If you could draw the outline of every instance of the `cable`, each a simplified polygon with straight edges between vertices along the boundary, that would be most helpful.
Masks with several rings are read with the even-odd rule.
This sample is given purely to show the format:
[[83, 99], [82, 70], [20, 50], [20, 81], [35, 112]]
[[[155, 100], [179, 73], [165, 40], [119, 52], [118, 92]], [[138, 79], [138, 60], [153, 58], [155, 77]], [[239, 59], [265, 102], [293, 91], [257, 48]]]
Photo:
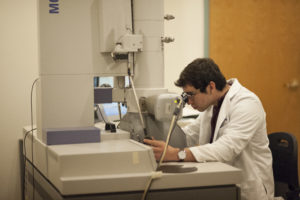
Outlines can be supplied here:
[[27, 152], [26, 154], [26, 139], [29, 133], [37, 129], [35, 128], [32, 130], [30, 130], [26, 132], [24, 136], [23, 143], [24, 149], [23, 147], [24, 151], [24, 156], [23, 154], [24, 160], [24, 170], [23, 185], [23, 190], [22, 193], [23, 191], [23, 196], [25, 199], [25, 179], [26, 163], [27, 161], [26, 156]]
[[134, 83], [132, 77], [133, 76], [129, 76], [131, 82], [134, 95], [138, 110], [138, 111], [140, 118], [143, 128], [145, 128], [145, 124], [142, 116], [141, 110], [138, 99], [135, 88]]
[[132, 33], [136, 32], [134, 30], [134, 5], [133, 0], [131, 0], [131, 12], [132, 20], [131, 18], [132, 24]]
[[[37, 78], [33, 83], [31, 89], [30, 103], [31, 121], [31, 130], [27, 131], [24, 136], [24, 169], [24, 174], [26, 170], [26, 160], [27, 162], [26, 155], [26, 141], [27, 135], [31, 132], [32, 137], [31, 138], [31, 155], [32, 167], [34, 162], [33, 149], [33, 131], [37, 129], [35, 128], [33, 128], [33, 89], [35, 85], [39, 78]], [[33, 195], [33, 200], [35, 195], [34, 190], [35, 189], [34, 184], [34, 169], [32, 172], [32, 177]], [[25, 198], [25, 174], [24, 177], [23, 184], [24, 182], [23, 188], [24, 196]]]
[[37, 129], [35, 128], [32, 130], [30, 130], [25, 133], [23, 141], [24, 141], [24, 163], [26, 166], [26, 159], [27, 161], [26, 156], [26, 143], [25, 142], [28, 134], [33, 131]]
[[118, 107], [119, 119], [121, 120], [122, 119], [122, 115], [120, 102], [118, 102]]
[[148, 136], [146, 128], [142, 114], [138, 99], [136, 92], [136, 91], [132, 77], [130, 73], [130, 68], [129, 70], [129, 77], [133, 91], [134, 95], [138, 110], [139, 115], [143, 129], [145, 137], [146, 136]]
[[162, 176], [162, 172], [158, 171], [154, 171], [156, 172], [152, 173], [150, 179], [148, 181], [142, 197], [142, 200], [145, 200], [147, 196], [149, 189], [154, 179], [159, 178]]
[[157, 168], [158, 170], [161, 165], [164, 159], [166, 152], [167, 148], [169, 144], [170, 139], [174, 129], [177, 121], [178, 119], [178, 115], [180, 110], [178, 112], [178, 109], [180, 109], [182, 103], [182, 100], [179, 100], [179, 102], [177, 106], [173, 115], [171, 123], [167, 137], [165, 146], [159, 162], [157, 166]]
[[96, 108], [99, 112], [101, 116], [102, 120], [103, 118], [104, 123], [108, 123], [110, 122], [106, 121], [106, 117], [104, 117], [102, 111], [97, 103]]
[[[183, 99], [178, 99], [177, 98], [176, 103], [178, 103], [173, 113], [172, 119], [171, 122], [168, 133], [164, 148], [163, 152], [161, 156], [158, 164], [156, 168], [156, 173], [157, 173], [164, 159], [166, 153], [167, 147], [168, 147], [171, 136], [175, 128], [176, 122], [178, 119], [178, 115], [180, 112], [182, 106], [184, 106], [184, 102]], [[147, 196], [149, 190], [154, 179], [157, 178], [158, 178], [158, 176], [154, 176], [152, 175], [148, 181], [142, 197], [142, 200], [145, 200]]]
[[[32, 136], [31, 140], [32, 158], [32, 164], [34, 167], [34, 162], [33, 149], [34, 151], [33, 146], [33, 136], [34, 138], [33, 133], [33, 99], [32, 101], [33, 95], [33, 90], [34, 86], [39, 79], [40, 78], [36, 78], [32, 85], [31, 90], [31, 130]], [[33, 190], [33, 200], [34, 200], [35, 192], [34, 174], [34, 168], [32, 172]]]

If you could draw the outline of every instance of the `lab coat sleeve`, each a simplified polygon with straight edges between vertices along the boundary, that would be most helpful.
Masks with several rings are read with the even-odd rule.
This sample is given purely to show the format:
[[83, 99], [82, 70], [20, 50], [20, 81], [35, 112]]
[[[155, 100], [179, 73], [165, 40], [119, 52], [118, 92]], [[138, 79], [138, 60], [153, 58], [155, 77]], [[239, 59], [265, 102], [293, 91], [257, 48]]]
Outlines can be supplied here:
[[227, 121], [224, 125], [220, 127], [220, 135], [217, 140], [212, 143], [207, 144], [190, 148], [195, 158], [198, 162], [213, 161], [227, 162], [229, 163], [233, 161], [246, 147], [251, 139], [256, 133], [259, 128], [263, 125], [265, 118], [265, 114], [260, 102], [254, 99], [246, 99], [238, 102], [231, 108], [229, 112]]
[[187, 146], [192, 146], [199, 145], [199, 134], [200, 128], [201, 114], [202, 116], [201, 112], [197, 118], [196, 118], [194, 122], [193, 122], [189, 125], [183, 128], [183, 130], [186, 136]]

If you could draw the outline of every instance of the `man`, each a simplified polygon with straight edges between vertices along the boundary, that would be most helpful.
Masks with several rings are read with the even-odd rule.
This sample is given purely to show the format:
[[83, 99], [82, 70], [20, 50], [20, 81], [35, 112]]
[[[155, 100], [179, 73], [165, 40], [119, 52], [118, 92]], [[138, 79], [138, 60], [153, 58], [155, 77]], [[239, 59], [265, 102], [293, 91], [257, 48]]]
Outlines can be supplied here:
[[[190, 161], [202, 162], [217, 161], [226, 163], [242, 170], [242, 181], [240, 185], [242, 200], [269, 200], [273, 199], [274, 193], [274, 186], [272, 164], [272, 155], [268, 145], [269, 143], [267, 135], [265, 113], [262, 105], [258, 97], [239, 83], [237, 79], [231, 79], [227, 81], [217, 66], [212, 59], [203, 58], [195, 60], [186, 67], [182, 72], [179, 79], [175, 83], [175, 85], [183, 88], [184, 93], [188, 96], [188, 104], [201, 112], [198, 118], [190, 125], [184, 128], [187, 139], [188, 147], [183, 149], [176, 148], [168, 146], [164, 161]], [[158, 161], [166, 144], [162, 141], [145, 139], [144, 142], [153, 146], [154, 155]]]

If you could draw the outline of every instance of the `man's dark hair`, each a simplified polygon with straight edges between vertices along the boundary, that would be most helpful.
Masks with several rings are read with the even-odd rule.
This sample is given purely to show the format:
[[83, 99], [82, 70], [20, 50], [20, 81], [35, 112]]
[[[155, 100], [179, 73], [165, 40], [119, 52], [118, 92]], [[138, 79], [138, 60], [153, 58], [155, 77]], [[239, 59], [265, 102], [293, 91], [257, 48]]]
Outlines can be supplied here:
[[222, 73], [221, 72], [218, 66], [212, 59], [208, 58], [199, 58], [197, 59], [196, 59], [187, 66], [181, 73], [179, 78], [175, 83], [175, 85], [179, 87], [183, 87], [187, 85], [190, 85], [196, 88], [196, 89], [200, 89], [201, 92], [204, 93], [206, 92], [206, 88], [208, 85], [210, 81], [211, 81], [215, 82], [216, 86], [217, 89], [221, 91], [225, 86], [226, 84], [226, 80]]

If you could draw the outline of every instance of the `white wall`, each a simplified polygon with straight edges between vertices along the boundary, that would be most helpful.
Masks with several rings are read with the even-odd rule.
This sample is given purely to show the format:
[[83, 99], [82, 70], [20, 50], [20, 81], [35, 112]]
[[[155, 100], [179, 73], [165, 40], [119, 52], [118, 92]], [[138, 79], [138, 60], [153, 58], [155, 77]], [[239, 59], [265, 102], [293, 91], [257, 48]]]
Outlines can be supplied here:
[[[36, 0], [0, 0], [0, 90], [1, 94], [0, 113], [0, 180], [0, 199], [11, 200], [16, 200], [21, 199], [20, 176], [18, 139], [22, 137], [22, 127], [30, 124], [30, 92], [32, 83], [38, 75], [37, 44], [37, 16]], [[173, 83], [178, 79], [180, 73], [185, 66], [194, 59], [198, 57], [203, 57], [204, 53], [204, 33], [203, 29], [204, 25], [204, 0], [165, 0], [165, 7], [166, 13], [174, 14], [176, 19], [165, 23], [165, 35], [169, 35], [175, 37], [175, 42], [170, 44], [165, 45], [165, 85], [170, 91], [177, 92], [181, 92], [181, 89], [175, 87]]]
[[21, 199], [20, 177], [19, 156], [18, 139], [22, 137], [22, 126], [30, 124], [30, 95], [31, 85], [33, 81], [37, 76], [37, 30], [36, 7], [36, 0], [0, 0], [0, 89], [1, 98], [0, 109], [0, 184], [0, 199], [7, 200], [16, 200]]
[[175, 19], [170, 21], [165, 21], [165, 35], [174, 37], [176, 42], [170, 43], [165, 45], [165, 87], [169, 89], [169, 91], [179, 93], [183, 91], [174, 85], [174, 83], [179, 77], [180, 73], [184, 68], [188, 64], [196, 58], [204, 57], [204, 0], [165, 0], [165, 13], [171, 14], [175, 16]]

